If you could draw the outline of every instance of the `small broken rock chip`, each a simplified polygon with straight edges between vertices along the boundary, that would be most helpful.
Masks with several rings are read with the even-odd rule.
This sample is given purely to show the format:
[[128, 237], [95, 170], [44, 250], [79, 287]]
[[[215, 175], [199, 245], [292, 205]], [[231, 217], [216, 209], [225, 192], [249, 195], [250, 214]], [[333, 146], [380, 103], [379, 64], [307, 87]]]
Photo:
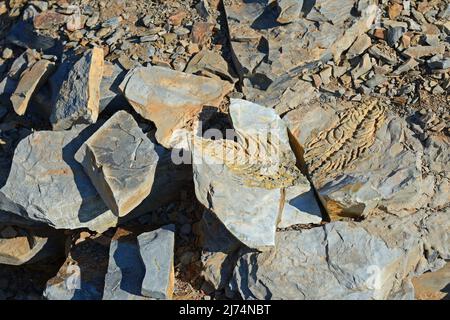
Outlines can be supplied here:
[[50, 118], [54, 130], [64, 130], [69, 129], [72, 125], [82, 123], [96, 123], [99, 112], [100, 90], [100, 86], [102, 79], [104, 61], [102, 48], [95, 47], [88, 51], [76, 62], [68, 73], [66, 78], [62, 81]]
[[197, 137], [193, 138], [193, 165], [196, 197], [207, 209], [211, 210], [234, 236], [249, 247], [255, 248], [274, 245], [274, 240], [278, 219], [282, 212], [285, 200], [284, 193], [284, 188], [295, 186], [302, 190], [296, 194], [309, 191], [310, 187], [309, 183], [296, 166], [296, 157], [290, 148], [288, 135], [286, 126], [273, 109], [263, 107], [245, 100], [231, 99], [230, 112], [237, 138], [237, 142], [230, 138], [222, 140], [209, 140]]
[[[420, 166], [423, 156], [423, 148], [403, 120], [388, 112], [381, 101], [370, 99], [358, 105], [350, 105], [344, 110], [337, 112], [317, 106], [296, 111], [298, 118], [289, 116], [285, 118], [294, 136], [305, 151], [303, 155], [308, 172], [325, 208], [330, 216], [365, 216], [378, 206], [385, 211], [398, 214], [410, 213], [425, 204], [429, 196], [433, 194], [433, 179], [423, 178]], [[314, 114], [324, 114], [319, 123], [308, 120]], [[307, 131], [301, 132], [308, 122], [313, 124]]]
[[170, 148], [177, 143], [176, 138], [180, 130], [189, 130], [190, 123], [197, 117], [203, 106], [211, 106], [218, 107], [226, 94], [232, 90], [233, 85], [228, 82], [189, 74], [155, 66], [135, 68], [128, 73], [120, 86], [121, 90], [129, 102], [138, 113], [146, 119], [153, 121], [157, 127], [156, 138], [158, 142], [166, 148]]
[[12, 95], [11, 100], [13, 107], [15, 111], [18, 115], [24, 115], [26, 111], [31, 98], [33, 94], [39, 90], [39, 89], [45, 82], [54, 69], [54, 63], [46, 60], [40, 60], [34, 64], [31, 68], [25, 71], [22, 75], [20, 79], [16, 89]]
[[118, 111], [97, 131], [87, 140], [76, 154], [74, 158], [83, 165], [84, 170], [89, 177], [100, 195], [112, 212], [121, 217], [127, 214], [141, 203], [150, 193], [153, 183], [158, 157], [153, 144], [150, 140], [142, 131], [132, 116], [125, 111]]
[[277, 4], [280, 9], [280, 13], [277, 19], [278, 23], [289, 23], [298, 20], [300, 17], [301, 12], [303, 5], [303, 0], [277, 0]]
[[140, 234], [137, 238], [141, 257], [145, 267], [145, 276], [142, 283], [142, 287], [141, 291], [142, 295], [152, 298], [159, 299], [171, 299], [173, 294], [174, 286], [174, 267], [173, 263], [174, 245], [175, 239], [174, 235], [175, 229], [175, 225], [168, 225], [154, 231]]
[[88, 228], [94, 231], [102, 232], [116, 225], [118, 219], [105, 205], [83, 170], [82, 166], [74, 159], [74, 154], [92, 132], [91, 128], [80, 126], [68, 131], [55, 132], [51, 131], [37, 131], [20, 141], [15, 151], [9, 176], [4, 186], [0, 190], [0, 209], [14, 213], [31, 220], [42, 222], [58, 229], [69, 229]]

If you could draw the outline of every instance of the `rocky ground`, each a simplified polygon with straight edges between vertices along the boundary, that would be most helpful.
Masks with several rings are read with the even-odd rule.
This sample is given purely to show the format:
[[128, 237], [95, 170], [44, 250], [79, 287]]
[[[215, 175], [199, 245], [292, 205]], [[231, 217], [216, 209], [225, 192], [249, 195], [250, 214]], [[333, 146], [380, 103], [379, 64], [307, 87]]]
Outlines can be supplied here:
[[[446, 0], [315, 0], [153, 0], [149, 1], [87, 0], [28, 1], [14, 0], [0, 2], [0, 299], [415, 299], [449, 299], [450, 217], [450, 3]], [[220, 136], [232, 129], [233, 137]]]

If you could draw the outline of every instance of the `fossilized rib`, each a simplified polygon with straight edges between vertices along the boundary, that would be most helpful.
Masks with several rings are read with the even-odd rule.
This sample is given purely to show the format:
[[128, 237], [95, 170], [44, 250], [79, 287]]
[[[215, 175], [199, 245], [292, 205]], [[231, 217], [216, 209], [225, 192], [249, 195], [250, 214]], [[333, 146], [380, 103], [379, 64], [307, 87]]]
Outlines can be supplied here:
[[333, 170], [342, 170], [356, 160], [364, 155], [369, 147], [374, 143], [376, 132], [383, 122], [385, 118], [385, 107], [376, 100], [370, 100], [353, 109], [348, 109], [340, 113], [336, 122], [328, 129], [320, 132], [314, 139], [307, 143], [304, 157], [308, 167], [309, 173], [312, 176], [319, 177]]
[[257, 138], [240, 135], [241, 144], [231, 140], [209, 140], [198, 138], [193, 138], [198, 150], [202, 150], [202, 152], [215, 160], [219, 163], [222, 163], [238, 176], [242, 179], [243, 184], [252, 187], [258, 187], [270, 189], [286, 187], [294, 185], [301, 176], [300, 170], [296, 167], [295, 163], [290, 156], [289, 150], [283, 150], [282, 143], [272, 138], [262, 141]]

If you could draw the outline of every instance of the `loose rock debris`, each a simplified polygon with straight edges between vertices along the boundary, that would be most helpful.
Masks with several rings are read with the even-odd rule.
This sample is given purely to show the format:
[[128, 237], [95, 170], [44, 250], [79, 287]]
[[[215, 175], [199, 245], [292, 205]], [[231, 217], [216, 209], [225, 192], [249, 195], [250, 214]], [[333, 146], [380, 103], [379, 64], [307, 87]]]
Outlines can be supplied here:
[[129, 300], [184, 299], [445, 299], [442, 285], [450, 257], [450, 5], [449, 1], [379, 0], [278, 0], [268, 1], [208, 0], [130, 1], [115, 0], [21, 1], [0, 3], [0, 299]]

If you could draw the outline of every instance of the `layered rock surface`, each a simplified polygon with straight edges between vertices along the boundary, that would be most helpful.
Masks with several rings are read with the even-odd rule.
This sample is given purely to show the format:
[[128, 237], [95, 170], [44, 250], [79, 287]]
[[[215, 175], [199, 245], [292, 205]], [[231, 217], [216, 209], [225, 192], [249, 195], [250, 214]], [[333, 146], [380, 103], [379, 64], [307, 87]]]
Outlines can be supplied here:
[[94, 129], [83, 126], [79, 126], [69, 131], [37, 131], [21, 141], [16, 148], [8, 179], [5, 184], [0, 190], [0, 205], [3, 210], [14, 213], [31, 220], [44, 223], [59, 229], [74, 229], [86, 227], [92, 230], [103, 231], [117, 224], [117, 217], [108, 209], [91, 183], [89, 177], [85, 174], [81, 165], [75, 160], [74, 155], [81, 145], [92, 133]]
[[112, 212], [119, 216], [124, 216], [138, 206], [150, 193], [153, 184], [157, 163], [159, 159], [152, 142], [142, 131], [131, 115], [124, 111], [119, 111], [114, 115], [82, 145], [75, 157], [83, 166], [84, 170], [101, 196]]
[[[277, 247], [270, 252], [258, 253], [243, 253], [235, 268], [232, 288], [238, 290], [243, 299], [412, 299], [415, 293], [409, 279], [415, 274], [441, 267], [450, 254], [448, 236], [438, 239], [433, 234], [445, 234], [449, 229], [448, 219], [450, 210], [430, 214], [422, 212], [415, 215], [413, 219], [407, 218], [401, 219], [393, 217], [375, 219], [361, 223], [333, 222], [322, 227], [299, 231], [287, 231], [277, 233]], [[432, 234], [427, 230], [431, 225], [434, 229]], [[432, 249], [432, 253], [424, 251], [424, 247]]]
[[194, 137], [193, 144], [193, 161], [194, 179], [197, 198], [205, 207], [214, 212], [233, 235], [249, 247], [256, 247], [273, 246], [275, 231], [286, 201], [285, 188], [295, 186], [297, 191], [296, 195], [308, 192], [310, 188], [309, 183], [296, 166], [296, 159], [290, 148], [286, 126], [273, 110], [242, 100], [231, 100], [230, 113], [237, 138], [237, 142], [229, 139], [219, 140], [210, 140]]
[[50, 119], [54, 130], [66, 130], [71, 128], [74, 124], [87, 123], [96, 123], [99, 112], [100, 90], [100, 86], [102, 79], [104, 60], [102, 48], [95, 47], [89, 50], [77, 61], [74, 64], [64, 78], [59, 80], [56, 99], [54, 103]]

